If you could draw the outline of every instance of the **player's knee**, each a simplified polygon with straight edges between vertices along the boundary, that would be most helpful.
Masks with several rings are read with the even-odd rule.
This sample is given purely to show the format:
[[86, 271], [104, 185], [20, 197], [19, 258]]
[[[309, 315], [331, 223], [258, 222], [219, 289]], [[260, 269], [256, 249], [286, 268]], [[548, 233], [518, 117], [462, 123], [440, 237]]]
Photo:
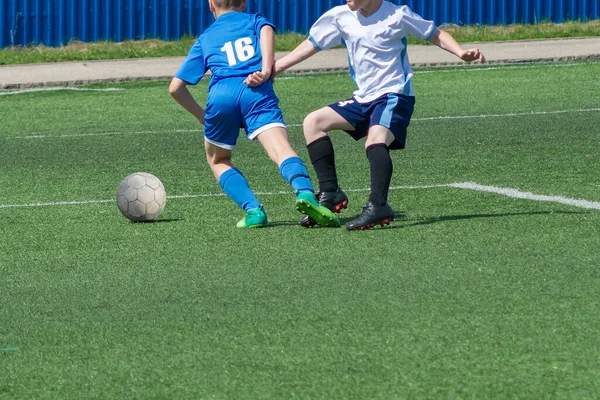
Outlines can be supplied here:
[[322, 132], [327, 131], [327, 121], [318, 110], [311, 113], [306, 116], [303, 122], [303, 127], [305, 136], [309, 137]]
[[303, 123], [303, 127], [304, 131], [314, 129], [318, 124], [319, 120], [317, 112], [311, 112], [304, 118]]

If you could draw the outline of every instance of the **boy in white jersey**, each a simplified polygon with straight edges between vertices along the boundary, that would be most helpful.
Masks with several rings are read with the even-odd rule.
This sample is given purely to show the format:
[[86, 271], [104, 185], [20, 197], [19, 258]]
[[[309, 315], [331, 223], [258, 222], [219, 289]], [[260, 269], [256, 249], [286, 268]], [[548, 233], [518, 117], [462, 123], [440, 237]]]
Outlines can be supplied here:
[[[412, 84], [413, 73], [407, 55], [406, 37], [411, 36], [428, 41], [468, 62], [477, 60], [486, 62], [479, 49], [464, 50], [450, 34], [436, 28], [433, 21], [425, 20], [405, 6], [397, 6], [384, 0], [347, 0], [346, 5], [335, 7], [321, 16], [312, 27], [308, 38], [289, 54], [275, 62], [275, 74], [283, 71], [315, 54], [321, 50], [344, 44], [347, 49], [351, 75], [358, 87], [353, 97], [314, 111], [305, 118], [303, 125], [309, 155], [318, 177], [320, 189], [319, 198], [320, 204], [338, 212], [347, 205], [348, 198], [338, 185], [333, 146], [327, 133], [332, 130], [345, 130], [356, 140], [367, 137], [365, 145], [371, 173], [371, 189], [369, 199], [361, 214], [347, 225], [347, 230], [361, 230], [390, 223], [394, 218], [394, 211], [387, 202], [393, 167], [389, 150], [405, 148], [407, 128], [413, 112], [415, 100]], [[253, 73], [247, 80], [250, 84], [258, 84], [261, 79]], [[301, 225], [310, 226], [315, 223], [305, 215]]]

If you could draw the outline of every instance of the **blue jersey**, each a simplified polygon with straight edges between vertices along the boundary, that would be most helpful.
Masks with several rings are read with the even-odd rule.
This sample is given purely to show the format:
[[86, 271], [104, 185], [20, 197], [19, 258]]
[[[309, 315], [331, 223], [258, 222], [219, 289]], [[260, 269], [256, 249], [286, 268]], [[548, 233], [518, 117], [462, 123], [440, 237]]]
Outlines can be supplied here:
[[212, 75], [211, 86], [220, 78], [239, 77], [245, 77], [252, 73], [262, 69], [262, 55], [260, 45], [260, 29], [266, 25], [274, 27], [262, 14], [250, 14], [239, 12], [230, 12], [220, 16], [210, 27], [203, 32], [190, 50], [184, 62], [175, 76], [189, 84], [196, 85], [209, 69]]
[[185, 60], [175, 76], [189, 84], [196, 85], [209, 69], [212, 75], [209, 87], [209, 92], [205, 115], [205, 140], [213, 145], [230, 150], [234, 148], [241, 127], [245, 129], [247, 137], [252, 140], [266, 130], [276, 127], [286, 128], [271, 81], [267, 80], [259, 88], [251, 88], [243, 82], [248, 75], [262, 69], [262, 54], [260, 44], [260, 29], [265, 26], [275, 27], [261, 14], [250, 14], [238, 12], [230, 12], [220, 16], [198, 39], [190, 50]]

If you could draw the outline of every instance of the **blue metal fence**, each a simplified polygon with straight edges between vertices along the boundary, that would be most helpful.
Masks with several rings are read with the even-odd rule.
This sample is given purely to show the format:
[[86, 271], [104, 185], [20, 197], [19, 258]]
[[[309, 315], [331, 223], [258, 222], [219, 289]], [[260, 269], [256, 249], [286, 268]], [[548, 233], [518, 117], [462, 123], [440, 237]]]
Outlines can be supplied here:
[[[198, 36], [213, 20], [206, 0], [0, 0], [0, 47], [23, 45], [33, 45], [60, 46], [74, 39], [85, 41], [117, 41], [156, 38], [167, 40], [177, 39], [184, 35]], [[391, 0], [397, 4], [406, 4], [425, 18], [435, 20], [437, 24], [450, 23], [465, 25], [492, 25], [522, 23], [532, 24], [542, 21], [562, 22], [566, 20], [594, 20], [600, 17], [600, 0]], [[337, 5], [345, 4], [345, 0], [247, 0], [247, 12], [261, 12], [277, 25], [279, 32], [291, 32], [306, 33], [314, 21], [325, 11]]]

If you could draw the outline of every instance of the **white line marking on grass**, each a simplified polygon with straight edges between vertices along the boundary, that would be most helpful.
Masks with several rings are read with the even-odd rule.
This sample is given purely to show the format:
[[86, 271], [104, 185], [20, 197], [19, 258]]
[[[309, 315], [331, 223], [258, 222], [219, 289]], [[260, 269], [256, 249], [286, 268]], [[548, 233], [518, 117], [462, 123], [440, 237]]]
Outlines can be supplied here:
[[[179, 195], [167, 196], [168, 199], [185, 199], [192, 198], [215, 197], [220, 197], [226, 195], [223, 193], [210, 193], [208, 194], [191, 194]], [[404, 190], [427, 189], [444, 187], [448, 187], [447, 183], [440, 185], [414, 186], [395, 186], [390, 187], [390, 190]], [[271, 195], [275, 196], [280, 195], [290, 195], [294, 194], [290, 191], [279, 191], [277, 192], [255, 192], [255, 195], [259, 196], [264, 195]], [[344, 189], [345, 192], [365, 192], [370, 191], [370, 188], [360, 188], [356, 189]]]
[[37, 88], [17, 90], [4, 91], [0, 91], [0, 96], [15, 95], [30, 93], [39, 92], [65, 91], [71, 91], [94, 92], [111, 92], [124, 91], [127, 89], [119, 88], [96, 88], [98, 89], [90, 88], [68, 87], [48, 87], [44, 88]]
[[[535, 111], [523, 113], [488, 114], [472, 115], [446, 116], [412, 118], [411, 121], [434, 121], [439, 120], [460, 119], [495, 118], [514, 117], [527, 116], [550, 115], [572, 113], [579, 113], [600, 112], [600, 108], [592, 108], [588, 109], [575, 109], [567, 110], [545, 111]], [[301, 124], [291, 124], [287, 127], [301, 127]]]
[[[521, 192], [519, 189], [481, 185], [475, 182], [460, 182], [447, 184], [406, 186], [392, 186], [389, 190], [420, 190], [440, 188], [450, 188], [470, 190], [474, 191], [494, 193], [513, 198], [544, 202], [550, 202], [562, 204], [580, 208], [589, 209], [600, 210], [600, 202], [596, 202], [579, 199], [574, 199], [561, 196], [556, 196], [540, 195], [528, 192]], [[39, 203], [17, 204], [0, 204], [0, 209], [17, 208], [61, 206], [96, 204], [116, 202], [116, 199], [104, 200], [68, 201]], [[208, 193], [204, 194], [188, 194], [167, 196], [168, 199], [185, 199], [219, 197], [225, 196], [225, 193]], [[256, 192], [257, 196], [271, 195], [275, 196], [284, 195], [292, 195], [291, 191], [280, 191], [276, 192]], [[347, 192], [365, 192], [370, 191], [370, 188], [358, 188], [354, 189], [343, 189]]]
[[[47, 202], [43, 203], [10, 204], [0, 204], [0, 209], [9, 208], [21, 208], [42, 207], [59, 206], [82, 205], [116, 202], [116, 198], [109, 200], [96, 200], [74, 201]], [[196, 198], [219, 197], [225, 196], [225, 193], [206, 193], [204, 194], [188, 194], [167, 196], [167, 199], [191, 199]], [[432, 185], [428, 186], [403, 186], [391, 187], [390, 190], [403, 190], [424, 189], [444, 187], [448, 185]], [[293, 192], [289, 191], [280, 191], [276, 192], [255, 192], [256, 196], [267, 195], [272, 195], [276, 196], [281, 195], [293, 195]], [[369, 191], [369, 188], [363, 188], [359, 189], [345, 189], [346, 192], [362, 192]]]
[[450, 116], [424, 117], [418, 118], [413, 118], [412, 121], [428, 121], [437, 120], [460, 119], [492, 118], [507, 117], [531, 116], [544, 115], [550, 115], [570, 113], [581, 113], [596, 112], [600, 111], [600, 108], [592, 108], [588, 109], [577, 109], [567, 110], [545, 111], [535, 111], [523, 113], [488, 114], [474, 115]]
[[550, 202], [568, 205], [580, 208], [600, 210], [600, 202], [595, 202], [579, 199], [574, 199], [561, 196], [556, 196], [540, 195], [529, 192], [522, 192], [518, 189], [481, 185], [474, 182], [464, 182], [460, 183], [453, 183], [444, 186], [455, 188], [494, 193], [513, 198], [544, 202]]
[[[542, 111], [522, 113], [488, 114], [475, 115], [443, 116], [428, 117], [412, 118], [412, 121], [432, 121], [458, 119], [496, 118], [545, 115], [565, 114], [570, 113], [580, 113], [599, 112], [600, 108], [591, 108], [587, 109], [577, 109], [549, 111]], [[191, 133], [204, 132], [204, 129], [192, 129], [188, 130], [182, 129], [176, 130], [148, 131], [120, 132], [81, 133], [77, 134], [49, 135], [40, 134], [38, 135], [18, 136], [9, 136], [0, 139], [16, 139], [20, 140], [35, 139], [58, 138], [58, 139], [67, 138], [105, 136], [113, 136], [131, 134], [155, 134], [178, 133]], [[286, 126], [295, 128], [302, 127], [302, 124], [289, 124]]]
[[78, 205], [96, 204], [101, 203], [116, 202], [116, 198], [115, 200], [99, 200], [77, 201], [66, 201], [56, 202], [38, 203], [16, 204], [0, 204], [0, 209], [7, 208], [20, 208], [43, 207], [57, 206]]
[[[550, 115], [572, 113], [579, 113], [600, 112], [600, 108], [591, 108], [587, 109], [575, 109], [567, 110], [545, 111], [536, 111], [521, 113], [490, 114], [470, 115], [448, 116], [424, 117], [416, 118], [412, 118], [411, 121], [434, 121], [439, 120], [460, 119], [495, 118], [514, 117], [527, 116]], [[291, 124], [287, 127], [298, 127], [303, 126], [300, 124]]]
[[204, 132], [203, 129], [188, 130], [184, 130], [178, 129], [180, 130], [154, 131], [145, 131], [123, 132], [106, 132], [94, 133], [82, 134], [84, 133], [76, 134], [50, 135], [38, 135], [20, 136], [16, 136], [6, 137], [6, 139], [34, 139], [57, 138], [59, 139], [66, 138], [87, 137], [102, 136], [131, 135], [136, 134], [153, 134], [176, 133], [183, 133]]
[[[225, 196], [225, 193], [208, 193], [206, 194], [191, 194], [177, 195], [167, 196], [167, 199], [191, 199], [195, 198], [216, 197], [221, 197]], [[256, 195], [273, 194], [282, 194], [285, 192], [282, 192], [278, 193], [255, 193]]]

